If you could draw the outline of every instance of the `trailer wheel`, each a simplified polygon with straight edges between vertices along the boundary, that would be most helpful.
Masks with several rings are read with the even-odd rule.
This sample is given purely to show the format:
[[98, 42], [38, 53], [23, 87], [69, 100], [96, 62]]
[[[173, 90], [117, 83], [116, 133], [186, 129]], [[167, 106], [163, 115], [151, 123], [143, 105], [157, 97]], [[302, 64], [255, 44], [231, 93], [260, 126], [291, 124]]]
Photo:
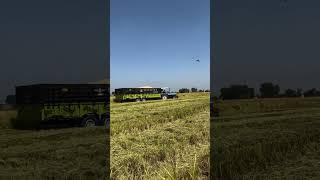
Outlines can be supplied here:
[[82, 126], [85, 127], [94, 127], [96, 124], [96, 118], [92, 117], [89, 116], [89, 117], [84, 118], [82, 122]]
[[143, 98], [142, 101], [145, 102], [146, 100], [147, 99]]
[[167, 96], [163, 96], [162, 98], [163, 100], [167, 100]]
[[104, 120], [104, 124], [107, 129], [110, 128], [110, 118], [104, 117], [103, 122]]
[[137, 99], [134, 101], [139, 102], [140, 102], [140, 99]]

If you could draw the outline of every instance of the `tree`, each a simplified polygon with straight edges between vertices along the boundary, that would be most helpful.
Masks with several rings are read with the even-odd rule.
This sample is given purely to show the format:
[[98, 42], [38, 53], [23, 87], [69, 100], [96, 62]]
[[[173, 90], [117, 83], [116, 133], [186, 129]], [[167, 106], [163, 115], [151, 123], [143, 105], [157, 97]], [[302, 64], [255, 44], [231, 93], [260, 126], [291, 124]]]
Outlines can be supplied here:
[[296, 92], [297, 96], [300, 97], [303, 95], [303, 90], [300, 88], [298, 88]]
[[186, 88], [181, 88], [183, 89], [179, 89], [179, 93], [189, 93], [190, 91], [190, 90]]
[[304, 92], [304, 96], [307, 97], [311, 97], [320, 96], [320, 91], [319, 91], [315, 88], [311, 88], [313, 89], [307, 90], [308, 91]]
[[291, 89], [287, 89], [285, 92], [285, 96], [288, 97], [296, 97], [297, 96], [297, 92], [295, 90]]
[[14, 95], [8, 95], [6, 98], [5, 103], [7, 104], [11, 104], [11, 105], [16, 103], [16, 96]]
[[220, 98], [221, 97], [223, 99], [249, 99], [254, 97], [254, 89], [252, 88], [250, 88], [246, 85], [231, 85], [230, 87], [226, 88], [221, 88], [220, 92], [221, 92]]
[[279, 95], [280, 89], [279, 85], [274, 85], [273, 83], [269, 82], [265, 82], [260, 85], [260, 89], [261, 97], [264, 98], [270, 98], [275, 97]]
[[191, 92], [197, 92], [197, 88], [191, 88]]

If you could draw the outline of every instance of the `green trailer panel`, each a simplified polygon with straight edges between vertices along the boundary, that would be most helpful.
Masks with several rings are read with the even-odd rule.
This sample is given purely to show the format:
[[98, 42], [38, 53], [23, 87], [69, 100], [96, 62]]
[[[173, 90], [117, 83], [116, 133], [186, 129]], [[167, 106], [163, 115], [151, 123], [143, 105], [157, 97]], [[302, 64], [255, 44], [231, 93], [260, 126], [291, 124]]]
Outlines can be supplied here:
[[73, 103], [71, 104], [66, 103], [62, 104], [57, 104], [53, 105], [49, 104], [45, 104], [42, 110], [42, 116], [41, 120], [46, 120], [55, 117], [59, 116], [67, 118], [75, 118], [82, 117], [89, 113], [96, 114], [100, 116], [106, 113], [107, 109], [106, 103]]
[[121, 101], [128, 100], [143, 99], [154, 99], [159, 98], [159, 99], [161, 98], [161, 94], [159, 93], [157, 94], [123, 94], [117, 95], [115, 96], [116, 100], [123, 100]]
[[88, 120], [94, 120], [97, 125], [103, 125], [102, 121], [107, 120], [108, 114], [107, 114], [109, 107], [109, 98], [108, 94], [109, 90], [109, 85], [105, 84], [35, 84], [37, 85], [21, 86], [16, 87], [17, 106], [18, 108], [17, 117], [14, 121], [14, 126], [18, 128], [32, 128], [39, 127], [43, 121], [44, 125], [49, 122], [47, 121], [61, 123], [66, 120], [71, 124], [76, 124], [80, 123], [82, 125]]

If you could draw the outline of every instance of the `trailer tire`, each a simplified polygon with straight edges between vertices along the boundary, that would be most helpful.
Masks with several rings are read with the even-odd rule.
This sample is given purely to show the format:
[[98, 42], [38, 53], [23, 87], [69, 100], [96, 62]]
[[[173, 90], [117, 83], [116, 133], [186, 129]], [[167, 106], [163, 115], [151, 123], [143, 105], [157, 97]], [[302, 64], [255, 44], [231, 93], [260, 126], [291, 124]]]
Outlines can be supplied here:
[[110, 119], [108, 119], [106, 118], [104, 122], [105, 127], [108, 129], [110, 128]]
[[147, 100], [144, 98], [143, 97], [142, 102], [145, 102]]
[[102, 121], [103, 119], [103, 124], [107, 129], [110, 128], [110, 116], [108, 116], [105, 114], [104, 116], [103, 114]]
[[134, 101], [139, 102], [140, 102], [140, 99], [139, 98]]
[[162, 99], [163, 100], [167, 100], [167, 96], [163, 96]]
[[96, 121], [98, 120], [94, 117], [92, 116], [88, 116], [84, 118], [83, 119], [81, 125], [83, 127], [92, 127], [96, 126]]

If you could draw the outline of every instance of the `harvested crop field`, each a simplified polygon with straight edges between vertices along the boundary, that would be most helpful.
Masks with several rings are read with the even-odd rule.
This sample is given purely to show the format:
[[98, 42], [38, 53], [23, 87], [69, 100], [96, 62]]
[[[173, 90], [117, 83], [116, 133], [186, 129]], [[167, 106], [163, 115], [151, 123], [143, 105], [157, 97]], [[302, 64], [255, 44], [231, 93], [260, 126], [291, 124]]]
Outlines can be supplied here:
[[91, 129], [81, 128], [72, 128], [45, 130], [35, 131], [37, 130], [19, 130], [11, 129], [10, 118], [14, 118], [17, 113], [13, 110], [0, 111], [0, 179], [81, 179], [103, 179], [107, 173], [107, 164], [108, 160], [106, 154], [108, 153], [107, 148], [107, 130], [103, 127], [99, 127]]
[[209, 93], [189, 93], [187, 94], [180, 94], [178, 100], [156, 101], [151, 101], [136, 103], [111, 103], [111, 178], [116, 179], [208, 179], [209, 171]]
[[106, 155], [107, 153], [107, 143], [106, 130], [102, 127], [90, 129], [80, 128], [73, 128], [54, 130], [28, 131], [7, 129], [0, 129], [0, 179], [81, 179], [102, 179], [106, 174], [106, 167], [108, 160]]
[[320, 179], [320, 110], [320, 98], [283, 98], [281, 99], [268, 99], [246, 100], [215, 102], [215, 105], [221, 110], [220, 117], [211, 119], [212, 123], [211, 129], [213, 136], [211, 143], [212, 144], [213, 166], [211, 166], [215, 179]]
[[[180, 96], [179, 100], [151, 101], [136, 103], [111, 103], [111, 153], [111, 179], [161, 179], [161, 177], [175, 179], [184, 179], [199, 178], [208, 179], [209, 163], [209, 93], [191, 93]], [[103, 127], [91, 128], [71, 128], [34, 131], [28, 130], [15, 130], [4, 126], [0, 130], [0, 179], [53, 179], [102, 179], [106, 176], [109, 150], [107, 146], [107, 134], [110, 132]], [[8, 118], [15, 117], [15, 111], [3, 113], [3, 119], [0, 123], [8, 124]]]

